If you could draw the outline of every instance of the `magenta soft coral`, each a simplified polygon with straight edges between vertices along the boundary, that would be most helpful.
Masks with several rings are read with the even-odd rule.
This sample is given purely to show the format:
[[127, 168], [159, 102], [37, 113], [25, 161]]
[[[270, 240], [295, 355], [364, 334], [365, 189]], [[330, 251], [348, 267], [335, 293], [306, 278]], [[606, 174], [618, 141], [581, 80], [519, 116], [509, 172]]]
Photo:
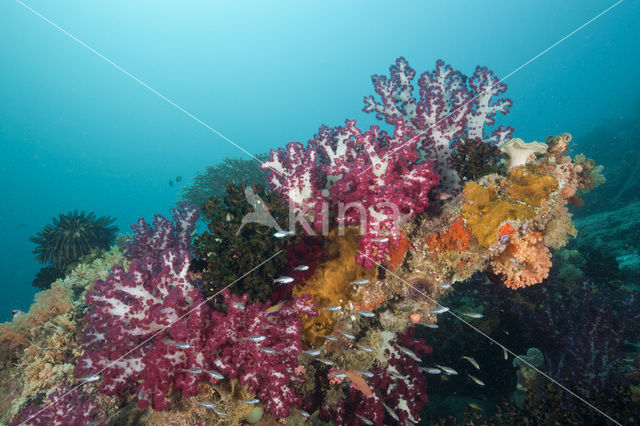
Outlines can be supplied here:
[[[418, 161], [418, 153], [416, 148], [419, 138], [414, 137], [413, 131], [400, 120], [395, 125], [393, 136], [374, 126], [364, 133], [355, 126], [355, 121], [346, 121], [345, 128], [350, 137], [344, 138], [348, 155], [337, 157], [327, 170], [330, 175], [342, 175], [330, 189], [331, 200], [340, 202], [344, 207], [343, 212], [338, 211], [337, 220], [353, 226], [361, 225], [362, 238], [360, 242], [361, 250], [356, 257], [356, 262], [368, 268], [372, 267], [376, 261], [384, 263], [390, 254], [390, 246], [398, 247], [402, 237], [397, 224], [421, 213], [429, 204], [428, 194], [438, 181], [438, 176], [432, 169], [432, 162]], [[319, 148], [328, 153], [332, 152], [326, 144], [320, 144]]]
[[[208, 362], [219, 372], [230, 378], [237, 378], [251, 392], [256, 392], [258, 398], [265, 403], [265, 409], [277, 417], [287, 417], [291, 408], [303, 402], [292, 388], [292, 381], [300, 379], [298, 356], [302, 351], [300, 336], [302, 326], [300, 315], [316, 316], [317, 313], [309, 295], [283, 303], [279, 310], [270, 313], [266, 312], [268, 305], [259, 303], [247, 305], [248, 295], [238, 297], [225, 290], [224, 296], [228, 309], [224, 312], [213, 312], [211, 333], [208, 337], [205, 350]], [[272, 348], [276, 353], [269, 353]]]
[[201, 352], [204, 343], [208, 308], [198, 290], [189, 283], [187, 278], [189, 259], [186, 255], [177, 255], [172, 248], [161, 253], [159, 272], [155, 272], [154, 262], [147, 263], [137, 260], [131, 264], [128, 272], [116, 265], [106, 281], [97, 281], [92, 291], [87, 292], [87, 304], [91, 309], [86, 316], [87, 328], [81, 341], [86, 349], [78, 361], [75, 375], [81, 378], [101, 373], [99, 391], [111, 395], [122, 395], [134, 390], [138, 396], [138, 406], [146, 407], [150, 398], [155, 409], [162, 410], [169, 406], [165, 398], [170, 389], [171, 383], [175, 383], [185, 396], [195, 395], [197, 391], [197, 378], [183, 370], [204, 367], [204, 359]]
[[84, 426], [89, 424], [97, 426], [103, 425], [105, 423], [95, 421], [96, 410], [98, 409], [98, 404], [88, 397], [86, 393], [79, 389], [71, 389], [63, 384], [48, 396], [49, 403], [45, 402], [40, 406], [30, 406], [23, 409], [11, 426], [34, 426], [38, 425], [57, 426]]
[[137, 223], [131, 226], [134, 234], [131, 240], [125, 244], [125, 250], [126, 256], [130, 259], [142, 259], [145, 257], [149, 257], [153, 259], [159, 259], [160, 253], [167, 249], [171, 248], [180, 253], [191, 253], [191, 234], [199, 217], [199, 211], [197, 207], [188, 203], [181, 203], [179, 207], [173, 209], [173, 221], [172, 221], [157, 213], [154, 217], [153, 225], [149, 225], [142, 217], [138, 219]]
[[400, 56], [390, 68], [390, 77], [375, 75], [372, 78], [374, 89], [379, 96], [379, 101], [373, 96], [364, 97], [364, 112], [373, 112], [378, 119], [383, 119], [389, 124], [394, 124], [399, 120], [403, 120], [421, 135], [420, 147], [427, 156], [436, 158], [436, 170], [441, 176], [441, 188], [448, 190], [458, 187], [459, 178], [449, 164], [451, 142], [465, 139], [482, 140], [488, 143], [496, 143], [507, 140], [513, 132], [512, 128], [499, 127], [489, 134], [487, 127], [493, 125], [497, 113], [507, 114], [512, 104], [509, 98], [494, 99], [506, 91], [506, 87], [488, 68], [478, 66], [470, 78], [455, 70], [441, 60], [437, 61], [434, 71], [424, 72], [418, 80], [419, 98], [415, 97], [413, 83], [416, 73], [404, 58]]
[[[372, 397], [367, 397], [361, 392], [354, 388], [349, 389], [345, 398], [339, 401], [337, 405], [331, 407], [325, 406], [321, 408], [321, 416], [326, 420], [335, 421], [337, 425], [364, 425], [363, 417], [377, 426], [385, 424], [410, 424], [419, 422], [421, 408], [429, 401], [426, 392], [426, 382], [415, 360], [397, 349], [397, 344], [411, 350], [419, 356], [431, 353], [432, 349], [421, 339], [413, 337], [413, 330], [410, 329], [392, 342], [393, 350], [386, 353], [390, 358], [387, 364], [383, 366], [376, 363], [375, 367], [371, 369], [373, 376], [367, 381], [374, 393]], [[391, 417], [388, 410], [384, 407], [383, 402], [399, 417], [398, 423]]]
[[362, 235], [361, 250], [355, 261], [370, 269], [376, 262], [385, 262], [390, 252], [390, 246], [397, 246], [401, 238], [398, 223], [421, 213], [428, 204], [428, 193], [438, 182], [438, 175], [432, 169], [432, 162], [420, 161], [416, 146], [419, 140], [402, 120], [397, 121], [392, 136], [374, 126], [362, 133], [353, 120], [346, 120], [345, 126], [332, 129], [324, 126], [305, 148], [299, 143], [291, 142], [285, 150], [272, 151], [272, 158], [265, 163], [264, 168], [272, 167], [269, 178], [273, 188], [278, 192], [293, 206], [296, 213], [309, 215], [317, 231], [326, 231], [329, 216], [335, 216], [338, 223], [354, 226], [360, 225]]

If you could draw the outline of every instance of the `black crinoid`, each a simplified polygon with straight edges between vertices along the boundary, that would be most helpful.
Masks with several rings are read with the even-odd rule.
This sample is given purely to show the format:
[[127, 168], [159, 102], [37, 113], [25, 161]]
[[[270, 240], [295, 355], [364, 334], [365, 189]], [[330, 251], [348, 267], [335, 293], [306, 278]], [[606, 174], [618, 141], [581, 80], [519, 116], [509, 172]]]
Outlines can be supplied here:
[[58, 268], [63, 269], [94, 249], [108, 249], [114, 242], [115, 234], [119, 229], [115, 226], [110, 226], [116, 219], [104, 216], [99, 218], [92, 212], [87, 215], [84, 211], [79, 214], [77, 210], [70, 212], [66, 215], [60, 214], [58, 218], [52, 218], [53, 223], [46, 226], [34, 237], [29, 240], [39, 245], [33, 252], [39, 262], [50, 264]]

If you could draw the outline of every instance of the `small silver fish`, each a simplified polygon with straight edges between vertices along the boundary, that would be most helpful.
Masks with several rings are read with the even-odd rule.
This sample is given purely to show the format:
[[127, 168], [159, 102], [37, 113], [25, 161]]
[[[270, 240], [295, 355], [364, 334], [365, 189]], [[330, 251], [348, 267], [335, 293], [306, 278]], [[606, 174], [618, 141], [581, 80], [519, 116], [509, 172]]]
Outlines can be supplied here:
[[393, 378], [400, 380], [405, 380], [409, 377], [407, 376], [396, 373], [392, 373], [389, 375]]
[[335, 336], [329, 335], [325, 335], [327, 336], [322, 336], [326, 339], [330, 341], [337, 341], [337, 337]]
[[334, 366], [335, 364], [336, 363], [330, 360], [318, 358], [317, 360], [326, 365], [330, 366]]
[[183, 369], [182, 371], [186, 373], [194, 374], [198, 374], [202, 373], [202, 369], [196, 368], [192, 368], [190, 369]]
[[469, 378], [477, 384], [481, 386], [485, 386], [485, 385], [482, 381], [475, 377], [469, 374], [468, 373]]
[[138, 395], [138, 400], [143, 400], [145, 397], [144, 386], [140, 391]]
[[440, 284], [440, 287], [443, 289], [448, 289], [452, 287], [452, 285], [450, 284]]
[[237, 309], [241, 310], [245, 309], [245, 308], [244, 304], [240, 303], [241, 302], [237, 302], [232, 305]]
[[346, 332], [342, 331], [339, 331], [339, 333], [343, 335], [346, 338], [351, 340], [355, 340], [355, 336]]
[[368, 353], [372, 353], [376, 351], [374, 349], [364, 345], [358, 344], [358, 347]]
[[374, 242], [381, 243], [385, 243], [389, 242], [389, 238], [387, 237], [381, 237], [373, 240]]
[[363, 376], [368, 378], [372, 378], [374, 375], [374, 374], [368, 371], [364, 370], [359, 370], [361, 371], [357, 371], [357, 373]]
[[437, 324], [433, 323], [423, 323], [422, 325], [429, 328], [436, 329], [440, 327]]
[[253, 342], [260, 342], [265, 340], [266, 338], [265, 336], [261, 335], [253, 335], [245, 338], [245, 340], [247, 340]]
[[299, 271], [305, 271], [309, 270], [309, 266], [305, 265], [300, 265], [296, 267], [295, 266], [294, 270]]
[[334, 378], [343, 379], [347, 377], [347, 374], [343, 372], [339, 371], [334, 371], [329, 373], [328, 372], [328, 376]]
[[508, 353], [505, 347], [502, 347], [503, 351], [503, 355], [505, 360], [509, 359], [508, 358]]
[[399, 345], [396, 345], [400, 351], [407, 355], [411, 358], [415, 360], [417, 362], [422, 362], [422, 361], [414, 352], [407, 348], [403, 347]]
[[213, 408], [217, 407], [217, 404], [210, 402], [201, 402], [198, 404], [206, 408]]
[[277, 350], [270, 348], [261, 348], [260, 350], [265, 353], [270, 354], [277, 354], [278, 352]]
[[320, 355], [321, 351], [316, 349], [311, 349], [303, 352], [304, 353], [310, 356], [316, 356]]
[[440, 365], [437, 365], [437, 367], [441, 369], [445, 374], [450, 375], [457, 375], [458, 373], [457, 371], [452, 368]]
[[293, 282], [294, 280], [295, 279], [289, 276], [281, 276], [274, 280], [274, 283], [281, 284], [288, 284]]
[[292, 231], [287, 231], [281, 230], [283, 231], [278, 231], [272, 235], [275, 237], [278, 238], [283, 238], [294, 234], [294, 232]]
[[180, 349], [189, 349], [193, 346], [191, 344], [187, 343], [174, 343], [175, 346]]
[[312, 416], [309, 413], [303, 410], [299, 409], [296, 408], [295, 411], [302, 416], [306, 418], [310, 418]]
[[338, 311], [342, 310], [342, 306], [338, 305], [332, 305], [334, 306], [330, 306], [322, 308], [322, 310], [329, 311]]
[[217, 409], [218, 408], [213, 408], [213, 410], [218, 416], [223, 417], [223, 418], [228, 416], [228, 414], [224, 412]]
[[436, 308], [435, 308], [430, 311], [430, 314], [441, 314], [446, 312], [450, 310], [449, 309], [448, 307], [440, 306]]
[[384, 407], [390, 415], [395, 421], [399, 421], [399, 418], [396, 412], [390, 407], [383, 402], [382, 403]]
[[94, 382], [100, 380], [101, 377], [100, 374], [96, 374], [91, 376], [90, 376], [79, 379], [81, 382], [86, 383]]
[[355, 312], [364, 317], [375, 317], [376, 315], [374, 312], [366, 310], [358, 310]]
[[461, 313], [461, 315], [476, 319], [479, 319], [484, 317], [484, 315], [480, 313], [470, 312]]
[[210, 371], [206, 371], [206, 374], [213, 378], [213, 379], [220, 380], [224, 379], [224, 375], [223, 375], [220, 373], [215, 371], [209, 370]]
[[260, 400], [256, 398], [253, 398], [251, 399], [244, 400], [239, 402], [242, 403], [250, 405], [254, 405], [259, 403], [260, 401]]
[[365, 285], [369, 283], [371, 281], [367, 279], [360, 279], [352, 282], [350, 283], [353, 285]]
[[478, 363], [471, 357], [466, 356], [462, 356], [462, 359], [464, 359], [471, 363], [477, 370], [480, 370], [480, 367]]
[[437, 368], [425, 367], [419, 367], [420, 370], [425, 372], [429, 374], [441, 374], [442, 372], [443, 371]]
[[356, 414], [357, 417], [366, 425], [374, 425], [374, 423], [365, 417], [361, 416], [363, 415]]

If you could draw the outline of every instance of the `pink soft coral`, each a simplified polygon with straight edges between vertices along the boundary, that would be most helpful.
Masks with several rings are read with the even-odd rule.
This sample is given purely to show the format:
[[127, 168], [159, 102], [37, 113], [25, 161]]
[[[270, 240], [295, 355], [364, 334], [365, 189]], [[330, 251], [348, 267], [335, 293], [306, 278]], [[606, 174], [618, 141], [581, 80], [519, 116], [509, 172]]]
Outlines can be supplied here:
[[383, 119], [389, 124], [395, 124], [400, 118], [421, 135], [420, 146], [427, 156], [436, 158], [436, 170], [441, 176], [440, 184], [443, 189], [450, 190], [459, 186], [459, 177], [449, 164], [451, 153], [451, 142], [458, 140], [480, 140], [490, 143], [498, 143], [507, 140], [513, 132], [512, 128], [499, 127], [489, 134], [488, 127], [494, 124], [497, 113], [507, 114], [512, 104], [511, 100], [504, 98], [494, 99], [506, 91], [506, 87], [488, 68], [478, 66], [470, 78], [438, 59], [434, 71], [424, 73], [418, 78], [419, 97], [415, 97], [413, 82], [417, 74], [401, 56], [390, 68], [390, 77], [375, 75], [371, 78], [379, 100], [371, 96], [365, 97], [364, 112], [373, 112], [378, 119]]
[[264, 164], [272, 169], [269, 178], [273, 188], [292, 204], [294, 212], [308, 215], [313, 220], [316, 230], [326, 231], [328, 215], [335, 216], [338, 223], [353, 226], [361, 225], [361, 251], [355, 260], [360, 264], [371, 269], [375, 261], [386, 262], [390, 254], [390, 248], [399, 246], [401, 237], [397, 224], [421, 213], [429, 203], [428, 194], [438, 181], [438, 174], [432, 170], [432, 162], [420, 160], [417, 148], [418, 138], [413, 138], [413, 130], [401, 120], [396, 121], [393, 136], [374, 126], [363, 133], [353, 120], [346, 120], [345, 126], [332, 129], [324, 126], [305, 148], [297, 142], [290, 143], [286, 149], [272, 151], [272, 158]]
[[204, 359], [200, 350], [203, 346], [205, 325], [208, 310], [199, 291], [188, 282], [187, 275], [189, 264], [189, 255], [179, 255], [172, 249], [163, 251], [158, 262], [133, 261], [128, 272], [120, 266], [115, 266], [113, 271], [105, 281], [97, 281], [92, 291], [87, 291], [87, 304], [91, 309], [86, 316], [87, 328], [81, 341], [86, 350], [77, 363], [76, 377], [85, 377], [100, 373], [102, 378], [98, 390], [109, 395], [122, 395], [134, 390], [138, 396], [138, 406], [145, 408], [150, 398], [156, 410], [168, 409], [169, 405], [165, 398], [169, 390], [171, 383], [175, 383], [185, 396], [197, 395], [197, 377], [183, 371], [190, 368], [202, 368]]
[[[366, 423], [362, 418], [369, 420], [374, 426], [381, 426], [385, 424], [409, 424], [419, 422], [421, 408], [429, 401], [426, 392], [426, 381], [419, 369], [419, 363], [395, 347], [397, 344], [412, 351], [420, 357], [429, 354], [433, 351], [422, 339], [413, 337], [413, 329], [409, 329], [403, 334], [399, 335], [397, 340], [393, 344], [393, 349], [385, 351], [389, 359], [386, 365], [382, 365], [376, 362], [370, 370], [373, 376], [367, 380], [368, 386], [374, 391], [369, 397], [355, 387], [345, 392], [345, 397], [330, 405], [325, 405], [320, 408], [320, 418], [327, 421], [331, 420], [337, 425], [361, 425]], [[392, 418], [383, 403], [389, 407], [399, 417], [398, 421]]]
[[207, 340], [205, 352], [207, 361], [216, 370], [230, 378], [238, 378], [241, 384], [246, 385], [249, 392], [256, 392], [258, 398], [264, 402], [266, 410], [278, 417], [288, 417], [291, 408], [302, 403], [301, 398], [293, 391], [292, 382], [302, 380], [297, 356], [302, 352], [300, 336], [302, 327], [301, 314], [312, 316], [317, 315], [315, 308], [308, 295], [284, 303], [280, 308], [271, 313], [266, 312], [268, 305], [259, 303], [247, 305], [248, 295], [239, 297], [225, 290], [223, 294], [228, 307], [225, 312], [213, 312], [211, 332]]
[[492, 270], [503, 279], [506, 286], [515, 289], [537, 284], [546, 278], [552, 265], [551, 259], [551, 255], [548, 249], [542, 242], [542, 235], [538, 232], [530, 232], [519, 238], [515, 236], [511, 236], [509, 243], [504, 251], [492, 261], [491, 266]]
[[82, 426], [90, 424], [97, 426], [103, 425], [105, 423], [95, 421], [96, 412], [99, 406], [86, 393], [79, 389], [72, 389], [64, 385], [62, 385], [50, 394], [48, 398], [50, 403], [45, 402], [40, 406], [30, 406], [23, 409], [11, 426], [34, 426], [38, 425], [57, 426]]

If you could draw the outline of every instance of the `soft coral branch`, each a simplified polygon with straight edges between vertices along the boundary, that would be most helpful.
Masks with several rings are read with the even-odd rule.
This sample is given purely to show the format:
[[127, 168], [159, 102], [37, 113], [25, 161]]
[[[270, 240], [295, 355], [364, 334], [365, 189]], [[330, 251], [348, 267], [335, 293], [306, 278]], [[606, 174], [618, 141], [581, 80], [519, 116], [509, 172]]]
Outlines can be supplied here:
[[493, 99], [506, 91], [506, 86], [485, 67], [477, 67], [472, 77], [467, 77], [438, 59], [434, 70], [423, 73], [418, 80], [420, 98], [416, 99], [413, 94], [414, 88], [412, 82], [417, 74], [401, 56], [390, 68], [390, 77], [373, 76], [374, 89], [379, 96], [379, 101], [372, 96], [365, 97], [364, 112], [374, 112], [378, 119], [383, 119], [390, 125], [402, 119], [420, 135], [420, 147], [428, 158], [435, 158], [437, 166], [436, 170], [441, 176], [441, 186], [445, 189], [456, 189], [460, 181], [455, 171], [450, 168], [451, 143], [459, 140], [476, 139], [491, 143], [502, 142], [510, 136], [514, 129], [501, 127], [488, 135], [487, 127], [493, 125], [497, 112], [507, 114], [512, 104], [510, 99]]

